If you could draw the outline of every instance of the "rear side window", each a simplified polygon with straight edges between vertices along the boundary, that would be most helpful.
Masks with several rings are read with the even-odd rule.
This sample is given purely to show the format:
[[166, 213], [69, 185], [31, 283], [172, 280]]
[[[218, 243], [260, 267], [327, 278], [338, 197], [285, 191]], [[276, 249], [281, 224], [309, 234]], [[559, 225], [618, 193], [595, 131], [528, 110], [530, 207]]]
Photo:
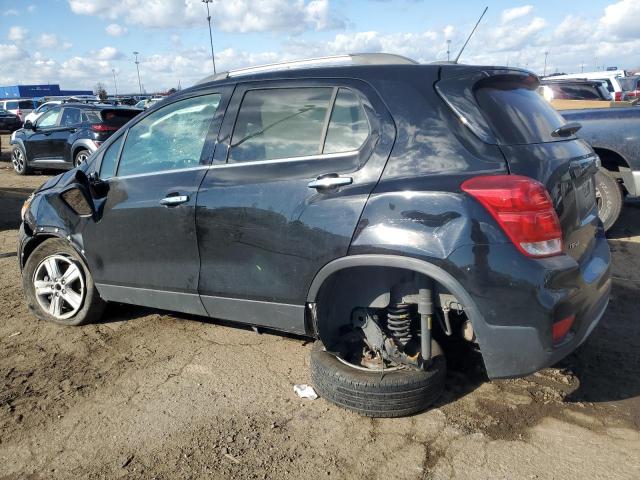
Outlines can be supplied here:
[[62, 116], [60, 123], [61, 126], [69, 126], [79, 124], [81, 121], [81, 113], [79, 109], [75, 108], [64, 108]]
[[553, 131], [565, 124], [563, 119], [536, 91], [537, 84], [533, 82], [529, 83], [515, 77], [506, 75], [490, 77], [485, 81], [478, 82], [475, 93], [478, 105], [501, 144], [529, 144], [563, 140], [567, 138], [558, 138], [551, 135]]
[[100, 116], [105, 124], [118, 127], [122, 126], [135, 116], [141, 112], [134, 110], [129, 110], [125, 109], [119, 110], [107, 110], [109, 109], [99, 112]]
[[18, 104], [20, 109], [33, 109], [34, 107], [33, 101], [29, 100], [22, 100], [24, 101], [19, 101]]
[[234, 162], [242, 162], [317, 155], [321, 153], [323, 130], [333, 90], [329, 87], [257, 90], [248, 91], [243, 98], [233, 134], [229, 159]]
[[327, 132], [323, 153], [334, 153], [354, 151], [360, 148], [369, 135], [370, 129], [368, 121], [363, 107], [356, 94], [352, 91], [347, 89], [341, 88], [339, 90], [334, 103]]

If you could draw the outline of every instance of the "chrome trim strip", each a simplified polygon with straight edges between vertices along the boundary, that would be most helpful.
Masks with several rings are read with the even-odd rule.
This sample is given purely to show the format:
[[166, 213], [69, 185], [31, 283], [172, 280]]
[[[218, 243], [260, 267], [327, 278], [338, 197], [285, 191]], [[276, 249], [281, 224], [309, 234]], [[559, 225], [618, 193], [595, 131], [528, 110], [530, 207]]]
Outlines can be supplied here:
[[230, 163], [213, 165], [199, 165], [195, 167], [190, 167], [186, 168], [145, 173], [111, 177], [107, 180], [120, 179], [127, 179], [155, 175], [188, 171], [195, 170], [209, 169], [232, 168], [246, 166], [250, 166], [270, 164], [288, 163], [298, 161], [311, 161], [316, 160], [337, 158], [357, 155], [361, 152], [356, 150], [354, 151], [336, 153], [312, 155], [308, 156], [283, 158], [281, 159], [251, 161], [247, 162]]

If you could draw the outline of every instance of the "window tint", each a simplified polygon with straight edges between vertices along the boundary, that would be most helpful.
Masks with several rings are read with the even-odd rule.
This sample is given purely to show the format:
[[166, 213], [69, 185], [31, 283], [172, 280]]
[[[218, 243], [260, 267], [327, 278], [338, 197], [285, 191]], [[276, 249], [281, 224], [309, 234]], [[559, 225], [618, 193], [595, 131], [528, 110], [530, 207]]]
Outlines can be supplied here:
[[82, 121], [85, 123], [101, 123], [101, 118], [99, 114], [99, 112], [93, 111], [88, 111], [86, 110], [82, 112]]
[[220, 94], [211, 94], [176, 102], [163, 107], [129, 128], [118, 169], [119, 176], [147, 173], [198, 166], [210, 123], [220, 102]]
[[338, 92], [332, 112], [328, 128], [323, 153], [336, 153], [356, 150], [360, 148], [369, 135], [369, 126], [364, 109], [356, 94], [350, 90], [341, 88]]
[[513, 80], [506, 76], [506, 78], [491, 77], [488, 83], [484, 83], [476, 91], [476, 99], [481, 109], [499, 140], [503, 144], [528, 144], [563, 140], [563, 138], [552, 137], [551, 133], [565, 123], [563, 119], [536, 91], [537, 85], [529, 84], [517, 79]]
[[108, 109], [96, 112], [104, 122], [108, 125], [117, 126], [119, 127], [125, 124], [131, 119], [139, 114], [140, 112], [136, 110], [130, 109]]
[[60, 125], [63, 126], [69, 126], [79, 124], [81, 121], [81, 113], [79, 109], [75, 108], [64, 108], [63, 111], [61, 120]]
[[37, 121], [37, 127], [44, 128], [56, 126], [60, 115], [61, 109], [56, 108], [48, 111], [41, 116]]
[[574, 85], [551, 85], [550, 87], [554, 92], [554, 98], [559, 99], [588, 100], [598, 100], [602, 98], [596, 88], [586, 84], [576, 84]]
[[23, 100], [18, 102], [20, 110], [21, 109], [33, 109], [34, 107], [33, 101], [31, 100]]
[[120, 137], [113, 143], [109, 147], [104, 154], [102, 160], [100, 168], [100, 175], [99, 175], [101, 179], [106, 179], [110, 178], [114, 176], [116, 171], [118, 154], [121, 146], [124, 135], [120, 135]]
[[248, 91], [243, 98], [231, 142], [230, 161], [241, 162], [316, 155], [321, 153], [321, 142], [325, 120], [333, 89], [328, 87], [323, 88], [301, 88], [258, 90]]

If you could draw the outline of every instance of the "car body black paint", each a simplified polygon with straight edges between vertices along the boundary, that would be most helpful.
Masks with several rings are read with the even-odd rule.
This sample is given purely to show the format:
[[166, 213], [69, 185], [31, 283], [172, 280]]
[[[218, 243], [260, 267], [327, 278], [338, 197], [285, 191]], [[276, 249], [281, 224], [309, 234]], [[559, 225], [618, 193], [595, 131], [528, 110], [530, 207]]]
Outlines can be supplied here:
[[[209, 315], [307, 334], [304, 307], [327, 270], [359, 264], [404, 266], [433, 276], [466, 303], [490, 377], [524, 375], [558, 360], [582, 342], [597, 323], [608, 301], [610, 254], [598, 220], [576, 204], [571, 178], [585, 172], [581, 162], [594, 158], [585, 143], [574, 138], [539, 147], [499, 145], [495, 138], [483, 137], [467, 127], [435, 87], [440, 80], [482, 77], [484, 72], [507, 71], [498, 67], [393, 65], [326, 68], [270, 73], [222, 80], [187, 89], [146, 111], [142, 117], [178, 99], [227, 88], [229, 104], [218, 110], [202, 154], [202, 168], [167, 182], [175, 173], [148, 176], [147, 182], [109, 180], [112, 187], [105, 199], [96, 201], [100, 221], [107, 225], [110, 216], [129, 200], [150, 206], [143, 216], [121, 212], [114, 234], [64, 213], [54, 197], [68, 180], [64, 176], [37, 195], [28, 214], [35, 224], [21, 230], [23, 244], [36, 234], [40, 225], [68, 232], [77, 248], [83, 249], [97, 283], [109, 299], [161, 306], [197, 313], [202, 306]], [[367, 104], [374, 134], [359, 153], [258, 164], [227, 164], [229, 141], [243, 90], [266, 86], [320, 85], [345, 86], [359, 93]], [[530, 259], [519, 253], [486, 210], [460, 190], [461, 181], [479, 174], [503, 174], [515, 171], [541, 180], [549, 189], [570, 242], [581, 246], [551, 259]], [[341, 173], [354, 178], [353, 184], [331, 192], [316, 192], [305, 185], [322, 173]], [[172, 219], [156, 204], [160, 196], [177, 187], [194, 195]], [[577, 315], [575, 332], [558, 348], [551, 345], [551, 324], [570, 312]], [[115, 140], [114, 136], [103, 145], [86, 168], [87, 173], [98, 171], [103, 151]], [[461, 102], [474, 101], [473, 90], [458, 80]], [[153, 263], [180, 259], [184, 265], [163, 269]], [[107, 245], [111, 235], [117, 240], [117, 252]], [[156, 274], [152, 280], [139, 273], [145, 269]]]

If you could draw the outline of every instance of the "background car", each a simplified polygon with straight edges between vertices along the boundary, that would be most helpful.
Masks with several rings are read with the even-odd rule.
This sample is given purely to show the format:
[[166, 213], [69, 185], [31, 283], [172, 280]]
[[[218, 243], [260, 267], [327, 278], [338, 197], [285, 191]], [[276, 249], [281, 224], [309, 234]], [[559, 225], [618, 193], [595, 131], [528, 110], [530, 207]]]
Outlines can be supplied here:
[[53, 100], [44, 103], [24, 117], [24, 122], [29, 121], [33, 123], [44, 113], [49, 110], [55, 106], [59, 105], [64, 102], [61, 100]]
[[611, 100], [619, 101], [622, 100], [622, 96], [623, 88], [619, 80], [628, 76], [628, 72], [624, 70], [609, 70], [607, 71], [585, 72], [577, 74], [568, 74], [553, 76], [554, 79], [575, 79], [598, 80], [604, 81], [610, 94]]
[[620, 78], [619, 81], [623, 89], [622, 100], [631, 100], [640, 97], [640, 76], [629, 76], [631, 77]]
[[34, 107], [34, 101], [31, 99], [12, 99], [6, 100], [0, 100], [0, 109], [4, 109], [16, 115], [23, 121], [27, 115], [33, 111]]
[[567, 100], [603, 100], [610, 101], [611, 97], [605, 82], [601, 80], [563, 79], [548, 78], [541, 80], [538, 91], [548, 100], [556, 100], [560, 99]]
[[22, 123], [19, 117], [15, 114], [3, 109], [0, 109], [0, 131], [7, 131], [11, 133], [22, 127]]
[[11, 157], [15, 172], [22, 175], [28, 174], [33, 168], [44, 169], [71, 169], [86, 161], [90, 154], [94, 152], [101, 144], [130, 119], [136, 116], [141, 111], [130, 108], [110, 107], [80, 103], [64, 103], [50, 109], [37, 119], [35, 123], [26, 122], [23, 128], [13, 134], [11, 140], [13, 147]]

